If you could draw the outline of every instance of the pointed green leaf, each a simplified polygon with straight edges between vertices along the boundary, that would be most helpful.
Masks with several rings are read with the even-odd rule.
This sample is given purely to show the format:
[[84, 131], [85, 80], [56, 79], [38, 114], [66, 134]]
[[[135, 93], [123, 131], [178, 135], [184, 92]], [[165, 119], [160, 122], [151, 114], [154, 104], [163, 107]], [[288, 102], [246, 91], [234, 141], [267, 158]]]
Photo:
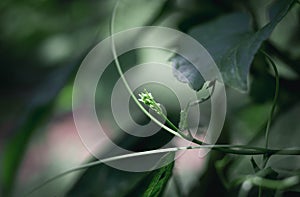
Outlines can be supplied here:
[[[225, 83], [230, 86], [241, 91], [248, 91], [248, 80], [247, 80], [251, 64], [255, 55], [264, 41], [269, 38], [275, 27], [288, 12], [292, 6], [294, 0], [286, 0], [284, 1], [277, 1], [273, 6], [270, 22], [262, 28], [255, 32], [251, 29], [251, 17], [244, 13], [236, 13], [223, 16], [213, 21], [197, 26], [188, 33], [202, 44], [212, 56], [220, 70]], [[203, 83], [202, 77], [192, 64], [180, 56], [176, 55], [171, 59], [173, 62], [173, 67], [176, 71], [174, 75], [180, 81], [185, 77], [189, 84], [195, 90], [199, 90]], [[177, 72], [181, 73], [184, 77], [177, 77], [180, 76]]]
[[150, 184], [144, 194], [143, 197], [156, 197], [161, 196], [170, 178], [171, 178], [174, 165], [174, 161], [170, 163], [169, 162], [174, 159], [174, 155], [173, 153], [169, 153], [162, 162], [167, 162], [169, 163], [169, 164], [161, 168], [157, 171], [155, 173]]

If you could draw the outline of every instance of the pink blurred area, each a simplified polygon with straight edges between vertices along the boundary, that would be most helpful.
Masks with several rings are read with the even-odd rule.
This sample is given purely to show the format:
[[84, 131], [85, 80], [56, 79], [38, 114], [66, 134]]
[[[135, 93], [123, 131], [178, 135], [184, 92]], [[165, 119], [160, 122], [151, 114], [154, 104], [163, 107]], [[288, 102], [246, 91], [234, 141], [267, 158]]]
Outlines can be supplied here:
[[51, 177], [57, 174], [62, 171], [79, 165], [87, 159], [90, 155], [82, 143], [76, 129], [73, 119], [72, 112], [67, 114], [59, 117], [51, 121], [47, 127], [42, 129], [33, 139], [30, 144], [26, 153], [19, 172], [18, 175], [18, 183], [17, 187], [20, 190], [26, 189], [27, 185], [37, 185], [39, 181], [43, 181], [47, 178]]
[[[195, 149], [185, 150], [184, 152], [177, 160], [176, 158], [175, 165], [173, 171], [173, 172], [180, 184], [182, 192], [183, 193], [187, 194], [197, 181], [202, 172], [205, 170], [206, 164], [207, 155], [205, 154], [206, 150]], [[177, 147], [185, 146], [186, 142], [179, 138], [175, 142]], [[203, 137], [199, 136], [197, 138], [203, 141]], [[167, 192], [168, 192], [172, 193], [170, 187]], [[194, 145], [196, 144], [192, 144], [190, 145]]]
[[[25, 191], [58, 174], [64, 171], [77, 166], [87, 161], [91, 155], [85, 147], [81, 140], [79, 135], [76, 129], [72, 114], [72, 112], [51, 120], [47, 127], [37, 132], [36, 136], [32, 139], [31, 143], [26, 153], [19, 172], [18, 174], [17, 191]], [[199, 157], [199, 149], [187, 150], [175, 161], [174, 175], [181, 179], [182, 186], [184, 191], [188, 191], [204, 169], [206, 158]], [[178, 138], [176, 141], [176, 146], [184, 146], [187, 144]], [[85, 124], [89, 124], [88, 119]], [[103, 147], [105, 146], [105, 142], [103, 142]]]

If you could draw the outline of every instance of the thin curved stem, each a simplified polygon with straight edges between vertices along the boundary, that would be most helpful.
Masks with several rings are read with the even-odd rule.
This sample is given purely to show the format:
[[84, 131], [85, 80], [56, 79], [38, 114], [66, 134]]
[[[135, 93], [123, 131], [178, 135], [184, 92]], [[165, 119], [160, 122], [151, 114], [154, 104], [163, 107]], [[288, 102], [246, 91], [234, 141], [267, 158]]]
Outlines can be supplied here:
[[[142, 111], [152, 120], [161, 127], [167, 131], [181, 138], [195, 143], [199, 145], [201, 145], [214, 146], [205, 143], [195, 138], [192, 138], [185, 135], [180, 132], [181, 133], [177, 132], [180, 131], [171, 121], [170, 122], [164, 114], [164, 116], [167, 122], [172, 124], [170, 124], [175, 130], [172, 129], [163, 124], [148, 112], [141, 104], [133, 93], [122, 71], [119, 61], [115, 46], [114, 37], [114, 23], [116, 15], [116, 12], [119, 4], [118, 0], [114, 8], [110, 24], [111, 42], [112, 47], [112, 51], [117, 69], [123, 82], [124, 83], [127, 90], [130, 94], [135, 102]], [[239, 146], [229, 145], [226, 147], [214, 147], [215, 150], [217, 150], [221, 151], [225, 153], [238, 154], [262, 154], [262, 152], [253, 152], [249, 151], [249, 147], [247, 146]], [[279, 155], [280, 151], [264, 149], [264, 154], [268, 154], [270, 155], [275, 154], [275, 153]], [[248, 149], [248, 150], [238, 150], [230, 149], [229, 147], [233, 148]], [[273, 116], [275, 105], [273, 105], [271, 112], [271, 116]], [[262, 149], [256, 147], [250, 147], [250, 149], [258, 150], [259, 149], [262, 151]], [[278, 88], [276, 92], [276, 95], [274, 101], [277, 101], [278, 93]], [[275, 65], [271, 64], [273, 65], [276, 73], [277, 76], [279, 74], [278, 73]], [[269, 126], [271, 123], [271, 119], [269, 119]], [[278, 82], [278, 80], [276, 84], [280, 83]], [[269, 128], [270, 126], [266, 127]], [[223, 148], [228, 148], [226, 149]]]
[[[267, 123], [265, 134], [265, 146], [266, 150], [268, 148], [269, 140], [269, 136], [271, 124], [276, 106], [278, 98], [279, 92], [279, 76], [277, 68], [273, 60], [272, 59], [265, 51], [261, 50], [261, 51], [265, 56], [268, 61], [269, 61], [271, 66], [274, 71], [275, 75], [275, 93], [272, 106]], [[264, 154], [263, 157], [263, 162], [262, 167], [265, 168], [268, 162], [271, 155], [269, 154]], [[262, 186], [259, 186], [258, 195], [260, 197], [262, 196]]]
[[118, 0], [114, 8], [110, 24], [111, 43], [112, 51], [115, 63], [119, 74], [127, 90], [130, 94], [133, 99], [137, 105], [143, 112], [146, 115], [153, 121], [161, 127], [174, 135], [184, 139], [179, 133], [171, 129], [163, 124], [148, 112], [142, 105], [138, 100], [131, 89], [125, 77], [121, 68], [116, 50], [115, 46], [114, 35], [114, 23], [116, 15], [116, 13], [119, 3], [119, 1]]
[[268, 148], [269, 138], [269, 136], [270, 128], [272, 120], [275, 110], [279, 94], [279, 76], [277, 68], [273, 60], [272, 59], [266, 52], [262, 51], [262, 52], [266, 57], [274, 71], [275, 75], [275, 81], [276, 79], [275, 86], [275, 93], [273, 101], [273, 104], [270, 113], [269, 118], [267, 124], [265, 136], [265, 148]]
[[32, 194], [41, 188], [50, 183], [64, 176], [73, 172], [85, 169], [105, 163], [130, 158], [155, 154], [173, 152], [195, 149], [210, 149], [220, 151], [227, 153], [241, 155], [262, 155], [268, 153], [268, 154], [289, 155], [300, 155], [300, 149], [290, 150], [285, 150], [267, 149], [258, 147], [254, 147], [241, 145], [202, 145], [198, 146], [189, 146], [169, 148], [152, 150], [140, 152], [133, 153], [117, 156], [111, 157], [93, 162], [88, 163], [68, 170], [57, 175], [47, 180], [40, 185], [36, 187], [26, 194], [26, 196]]
[[294, 186], [299, 184], [300, 183], [300, 179], [299, 176], [294, 176], [288, 177], [284, 179], [280, 180], [275, 180], [259, 177], [261, 176], [256, 176], [250, 175], [240, 179], [236, 184], [238, 185], [244, 183], [244, 182], [248, 182], [250, 184], [264, 188], [268, 189], [277, 190], [283, 190]]
[[[78, 167], [73, 168], [61, 173], [49, 179], [43, 183], [31, 190], [27, 195], [32, 194], [47, 184], [52, 182], [64, 176], [73, 172], [85, 169], [105, 163], [124, 159], [129, 158], [154, 154], [171, 152], [175, 152], [185, 150], [206, 148], [226, 153], [240, 155], [300, 155], [300, 149], [289, 150], [269, 149], [267, 148], [268, 144], [268, 135], [272, 117], [274, 112], [277, 99], [278, 95], [278, 73], [275, 65], [272, 61], [270, 57], [266, 55], [269, 59], [274, 69], [276, 77], [276, 91], [272, 109], [270, 115], [266, 132], [266, 148], [248, 146], [244, 145], [210, 145], [203, 142], [197, 139], [188, 137], [181, 133], [181, 132], [163, 113], [163, 115], [167, 122], [173, 129], [168, 127], [163, 124], [149, 113], [141, 104], [133, 93], [123, 74], [118, 58], [115, 47], [115, 44], [113, 36], [114, 28], [114, 24], [116, 13], [117, 8], [119, 4], [118, 0], [114, 9], [110, 24], [112, 51], [117, 69], [126, 88], [139, 108], [152, 120], [161, 127], [174, 135], [200, 145], [198, 146], [177, 147], [173, 148], [159, 149], [128, 154], [117, 156], [112, 157], [85, 164]], [[283, 182], [285, 186], [290, 186], [296, 182], [294, 177], [291, 177], [280, 182], [279, 181], [275, 182], [272, 180], [265, 180], [260, 177], [251, 177], [252, 183], [260, 186], [269, 188], [273, 186], [273, 185], [278, 186], [282, 185]], [[297, 184], [300, 180], [297, 179]]]

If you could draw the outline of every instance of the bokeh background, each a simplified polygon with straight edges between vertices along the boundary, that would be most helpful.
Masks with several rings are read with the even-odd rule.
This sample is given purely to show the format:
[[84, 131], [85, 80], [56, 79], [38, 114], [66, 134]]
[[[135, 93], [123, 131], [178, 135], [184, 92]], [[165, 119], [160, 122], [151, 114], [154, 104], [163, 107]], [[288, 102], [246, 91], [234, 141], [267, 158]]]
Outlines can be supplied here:
[[[93, 159], [82, 143], [76, 130], [72, 115], [72, 91], [74, 78], [82, 60], [97, 43], [109, 36], [109, 23], [116, 0], [38, 0], [20, 1], [1, 0], [0, 5], [0, 125], [0, 155], [1, 169], [0, 196], [21, 196], [33, 187], [64, 170]], [[267, 0], [240, 1], [234, 0], [122, 0], [117, 13], [115, 26], [116, 32], [130, 28], [146, 25], [157, 25], [174, 28], [187, 33], [197, 25], [202, 25], [233, 12], [247, 12], [253, 17], [252, 26], [255, 31], [268, 23], [268, 10], [273, 1]], [[274, 58], [280, 74], [280, 95], [271, 130], [270, 144], [275, 147], [283, 148], [299, 146], [300, 78], [300, 52], [299, 31], [300, 11], [297, 3], [277, 26], [262, 47]], [[227, 86], [228, 109], [226, 122], [219, 143], [228, 143], [262, 145], [265, 126], [269, 115], [275, 89], [275, 81], [274, 74], [266, 62], [262, 54], [257, 53], [252, 63], [249, 78], [249, 90], [245, 93]], [[175, 162], [174, 173], [163, 194], [165, 196], [197, 196], [200, 192], [203, 196], [224, 194], [225, 189], [216, 166], [232, 180], [242, 174], [253, 173], [248, 157], [229, 157], [213, 151], [206, 158], [199, 158], [198, 151], [190, 151]], [[143, 178], [147, 173], [132, 173], [119, 171], [106, 166], [90, 168], [87, 173], [77, 172], [55, 181], [39, 191], [35, 196], [124, 196], [132, 194], [140, 195], [147, 182]], [[114, 139], [124, 146], [134, 150], [142, 150], [159, 148], [161, 144], [170, 140], [172, 136], [163, 132], [152, 139], [146, 141], [120, 134], [110, 115], [110, 94], [115, 81], [120, 77], [112, 65], [99, 85], [96, 100], [97, 108], [103, 110], [97, 112]], [[171, 64], [169, 60], [172, 54], [156, 50], [137, 50], [120, 56], [124, 71], [139, 63], [155, 59]], [[299, 173], [299, 156], [275, 158], [270, 163], [283, 174]], [[178, 125], [180, 109], [175, 99], [168, 103], [169, 118]], [[138, 123], [143, 124], [149, 122], [132, 102], [131, 104], [132, 113]], [[204, 104], [201, 116], [204, 126], [209, 115]], [[158, 90], [160, 94], [166, 93], [165, 98], [173, 97], [168, 91]], [[297, 188], [288, 194], [296, 194]], [[238, 190], [233, 190], [229, 194], [236, 194]], [[261, 158], [255, 157], [258, 163]], [[224, 50], [220, 44], [219, 50]], [[136, 185], [140, 190], [134, 189]]]

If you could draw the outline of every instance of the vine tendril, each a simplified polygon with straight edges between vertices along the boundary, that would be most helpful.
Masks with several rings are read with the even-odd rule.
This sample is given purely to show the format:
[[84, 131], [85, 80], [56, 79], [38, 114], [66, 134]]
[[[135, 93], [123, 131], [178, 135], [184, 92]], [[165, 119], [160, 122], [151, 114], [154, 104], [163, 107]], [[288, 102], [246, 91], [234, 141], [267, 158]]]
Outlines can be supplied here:
[[[93, 162], [91, 162], [72, 168], [61, 173], [47, 180], [41, 184], [29, 191], [26, 196], [32, 194], [46, 185], [66, 175], [76, 171], [82, 170], [105, 163], [124, 159], [129, 158], [154, 154], [171, 152], [175, 152], [184, 150], [199, 149], [210, 149], [230, 154], [243, 155], [300, 155], [300, 149], [268, 149], [268, 145], [269, 131], [272, 119], [275, 109], [278, 96], [279, 88], [279, 81], [278, 72], [276, 66], [270, 57], [264, 52], [263, 52], [266, 56], [270, 62], [275, 72], [276, 80], [276, 89], [272, 107], [266, 130], [266, 143], [265, 148], [260, 147], [256, 147], [244, 145], [213, 145], [207, 144], [197, 139], [189, 137], [184, 134], [165, 116], [164, 117], [169, 125], [171, 125], [173, 129], [170, 128], [163, 124], [148, 112], [142, 105], [134, 94], [129, 85], [124, 75], [120, 65], [115, 46], [114, 35], [114, 25], [116, 14], [117, 9], [120, 1], [117, 1], [112, 14], [110, 25], [111, 45], [115, 63], [119, 74], [127, 90], [135, 102], [142, 111], [146, 115], [157, 124], [162, 128], [178, 137], [185, 139], [198, 144], [198, 146], [190, 146], [169, 148], [152, 150], [127, 154], [111, 157]], [[251, 176], [246, 179], [250, 180], [253, 185], [257, 185], [268, 188], [272, 188], [273, 186], [277, 188], [284, 183], [283, 185], [287, 187], [294, 184], [300, 180], [292, 177], [279, 181], [269, 180], [263, 179], [265, 178]]]

